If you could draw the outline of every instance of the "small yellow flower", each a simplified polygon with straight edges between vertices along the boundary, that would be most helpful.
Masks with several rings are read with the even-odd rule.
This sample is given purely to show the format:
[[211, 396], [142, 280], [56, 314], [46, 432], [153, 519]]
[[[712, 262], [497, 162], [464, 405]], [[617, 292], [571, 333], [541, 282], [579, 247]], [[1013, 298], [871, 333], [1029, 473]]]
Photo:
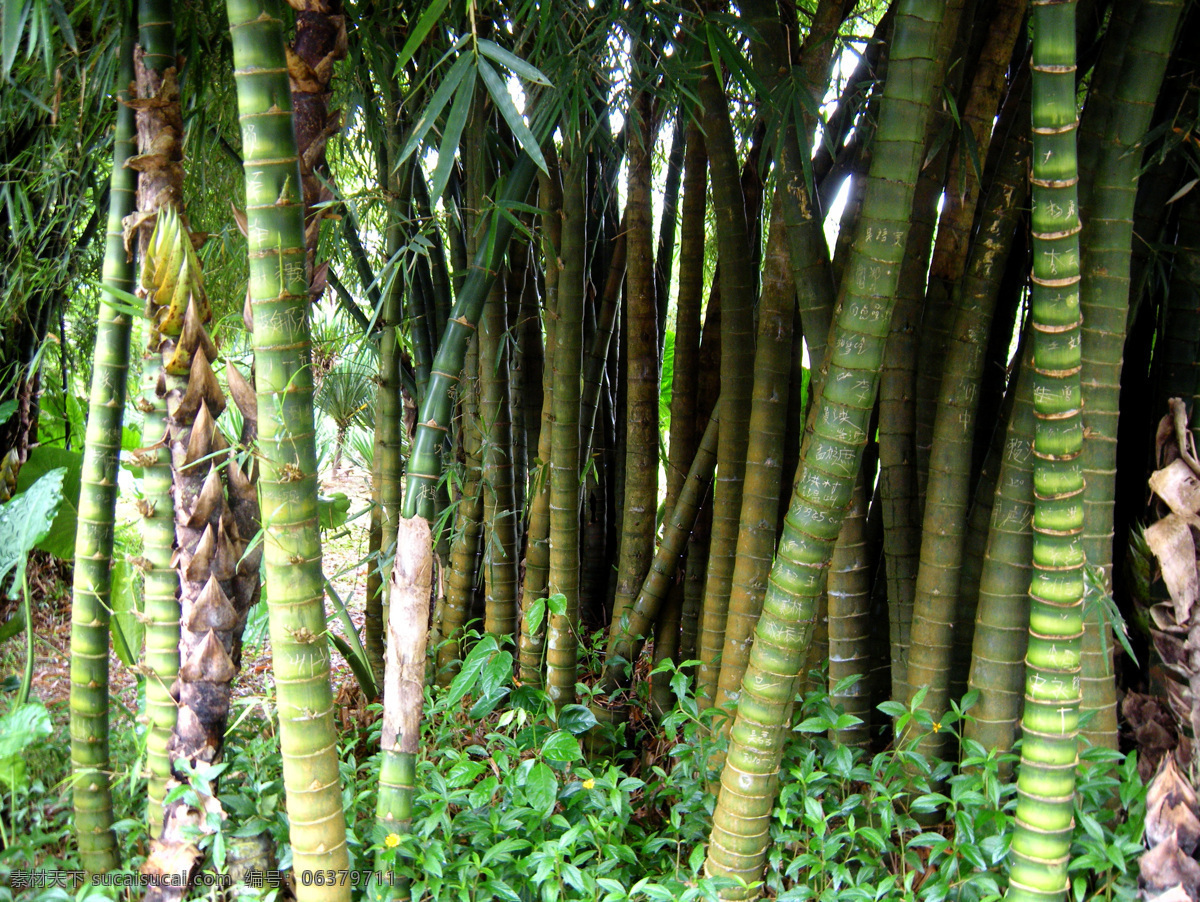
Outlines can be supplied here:
[[934, 722], [932, 728], [934, 733], [940, 732], [941, 726], [940, 722]]
[[594, 779], [589, 778], [582, 782], [582, 787], [587, 790], [593, 789], [595, 785]]
[[384, 843], [387, 848], [396, 848], [400, 843], [400, 836], [395, 833], [389, 833], [385, 838]]

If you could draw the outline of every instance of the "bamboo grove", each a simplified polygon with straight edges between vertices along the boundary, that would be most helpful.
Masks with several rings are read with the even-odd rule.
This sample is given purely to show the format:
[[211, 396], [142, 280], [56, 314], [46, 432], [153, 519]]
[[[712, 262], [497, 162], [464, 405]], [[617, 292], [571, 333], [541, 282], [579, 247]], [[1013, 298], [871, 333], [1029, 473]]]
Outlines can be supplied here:
[[[27, 0], [3, 24], [4, 75], [39, 103], [22, 110], [6, 87], [5, 182], [6, 225], [0, 394], [19, 413], [0, 426], [0, 453], [15, 467], [38, 440], [38, 403], [90, 377], [73, 579], [70, 720], [75, 826], [81, 863], [92, 874], [118, 869], [128, 855], [114, 831], [108, 720], [110, 577], [120, 457], [139, 470], [144, 700], [151, 895], [181, 899], [205, 860], [197, 838], [226, 813], [216, 796], [183, 792], [191, 774], [220, 764], [248, 616], [266, 605], [293, 870], [347, 870], [356, 827], [344, 815], [318, 494], [319, 406], [335, 385], [310, 343], [317, 318], [332, 315], [370, 361], [355, 409], [373, 409], [370, 526], [360, 633], [339, 641], [366, 691], [386, 703], [375, 840], [405, 831], [414, 793], [422, 679], [446, 692], [475, 647], [491, 648], [556, 711], [585, 705], [597, 722], [588, 752], [604, 755], [671, 709], [683, 684], [712, 738], [712, 816], [704, 867], [727, 899], [758, 896], [798, 693], [822, 684], [846, 715], [830, 738], [863, 749], [910, 741], [928, 758], [955, 759], [966, 740], [1002, 752], [1021, 742], [1009, 896], [1064, 899], [1080, 747], [1127, 748], [1117, 698], [1147, 684], [1148, 639], [1135, 626], [1144, 599], [1126, 565], [1141, 530], [1155, 426], [1171, 398], [1200, 398], [1196, 312], [1198, 10], [1180, 0], [756, 0], [685, 3], [283, 0], [58, 4]], [[45, 144], [72, 130], [91, 141], [82, 176], [58, 154], [30, 181]], [[295, 886], [301, 900], [351, 898], [344, 883]], [[67, 346], [67, 329], [90, 328], [95, 354]], [[61, 377], [37, 350], [55, 332]], [[1141, 667], [1116, 639], [1128, 619]], [[92, 292], [99, 311], [63, 299]]]

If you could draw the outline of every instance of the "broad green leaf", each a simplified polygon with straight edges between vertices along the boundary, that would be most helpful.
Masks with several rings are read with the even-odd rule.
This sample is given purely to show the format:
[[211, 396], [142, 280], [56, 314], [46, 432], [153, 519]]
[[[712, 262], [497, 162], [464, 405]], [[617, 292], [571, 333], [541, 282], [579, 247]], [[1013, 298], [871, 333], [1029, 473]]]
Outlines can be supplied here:
[[525, 612], [525, 628], [528, 634], [533, 635], [538, 633], [545, 618], [546, 610], [546, 599], [536, 599]]
[[345, 524], [351, 504], [351, 500], [345, 493], [337, 492], [330, 496], [318, 495], [318, 509], [321, 529], [325, 530], [337, 528]]
[[430, 188], [430, 198], [440, 198], [445, 190], [466, 123], [474, 96], [476, 76], [472, 71], [470, 76], [464, 79], [456, 91], [454, 101], [449, 114], [441, 143], [438, 152], [438, 163], [433, 173]]
[[525, 782], [525, 794], [532, 808], [541, 812], [543, 816], [548, 815], [557, 798], [558, 786], [557, 778], [551, 768], [543, 762], [534, 763]]
[[417, 22], [397, 57], [396, 66], [396, 73], [410, 61], [413, 55], [429, 33], [436, 22], [445, 10], [450, 0], [433, 0]]
[[0, 425], [4, 425], [17, 409], [17, 404], [16, 400], [9, 400], [0, 403]]
[[9, 590], [10, 598], [20, 597], [28, 553], [49, 533], [63, 498], [63, 481], [67, 471], [64, 467], [48, 472], [35, 483], [0, 507], [0, 585], [11, 572], [14, 580]]
[[597, 724], [597, 720], [593, 713], [585, 706], [577, 704], [566, 705], [559, 713], [557, 723], [560, 728], [574, 735], [579, 735], [585, 733]]
[[112, 610], [111, 627], [114, 649], [120, 660], [127, 666], [135, 666], [139, 660], [144, 634], [144, 624], [137, 618], [141, 605], [137, 596], [135, 574], [127, 560], [118, 559], [112, 562], [110, 600]]
[[502, 47], [487, 39], [478, 39], [477, 44], [480, 53], [485, 56], [510, 70], [516, 75], [529, 81], [549, 87], [551, 83], [547, 77], [537, 68], [526, 61], [521, 59]]
[[499, 649], [495, 637], [489, 635], [482, 638], [477, 642], [462, 664], [460, 671], [451, 683], [447, 697], [447, 705], [453, 705], [463, 698], [468, 692], [473, 690], [481, 672], [492, 656]]
[[49, 714], [40, 702], [31, 702], [11, 709], [0, 717], [0, 783], [11, 789], [23, 787], [25, 780], [25, 766], [22, 756], [24, 750], [52, 733], [52, 726]]
[[542, 749], [542, 756], [549, 760], [561, 762], [570, 762], [583, 759], [578, 741], [571, 733], [560, 730], [551, 734], [544, 743]]
[[395, 165], [403, 163], [421, 143], [470, 69], [473, 58], [470, 54], [462, 53], [451, 67], [442, 83], [432, 97], [414, 127]]
[[66, 561], [73, 561], [78, 515], [82, 466], [82, 453], [49, 446], [38, 446], [31, 450], [18, 475], [17, 493], [27, 491], [44, 475], [56, 469], [64, 469], [62, 485], [62, 501], [49, 532], [36, 543], [36, 547]]
[[478, 72], [497, 107], [524, 152], [528, 155], [542, 172], [548, 172], [548, 168], [537, 141], [515, 106], [506, 86], [492, 66], [482, 59], [478, 59]]

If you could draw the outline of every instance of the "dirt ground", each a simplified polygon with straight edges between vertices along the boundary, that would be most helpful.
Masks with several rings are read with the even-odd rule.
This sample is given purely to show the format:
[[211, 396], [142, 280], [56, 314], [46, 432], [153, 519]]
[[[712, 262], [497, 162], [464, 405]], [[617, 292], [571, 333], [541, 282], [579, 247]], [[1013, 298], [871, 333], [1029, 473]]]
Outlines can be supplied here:
[[[54, 715], [66, 716], [70, 687], [69, 655], [70, 635], [70, 567], [36, 551], [29, 569], [33, 605], [35, 666], [33, 692]], [[321, 480], [322, 494], [345, 493], [351, 500], [348, 523], [324, 534], [323, 568], [348, 609], [352, 621], [361, 634], [366, 583], [370, 493], [369, 472], [343, 461], [336, 477], [326, 471]], [[248, 629], [241, 673], [235, 681], [234, 698], [265, 695], [272, 670], [270, 642], [264, 617], [260, 629]], [[110, 654], [110, 687], [118, 705], [133, 713], [137, 709], [135, 671]], [[334, 691], [340, 705], [361, 701], [352, 670], [335, 648], [331, 647]], [[20, 674], [24, 664], [25, 636], [21, 634], [0, 646], [0, 678]], [[344, 628], [327, 599], [326, 614], [330, 631], [344, 636]], [[0, 624], [14, 614], [18, 603], [4, 598], [0, 603]], [[136, 513], [130, 504], [119, 506], [118, 520], [134, 521]], [[258, 617], [251, 615], [252, 628]]]

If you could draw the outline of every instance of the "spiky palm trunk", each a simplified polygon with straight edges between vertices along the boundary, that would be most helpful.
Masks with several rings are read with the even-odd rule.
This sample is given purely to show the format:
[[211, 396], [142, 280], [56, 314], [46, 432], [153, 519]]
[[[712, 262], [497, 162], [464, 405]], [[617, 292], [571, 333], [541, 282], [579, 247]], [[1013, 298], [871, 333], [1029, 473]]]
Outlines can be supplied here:
[[[265, 11], [257, 0], [228, 0], [246, 173], [250, 266], [250, 305], [253, 312], [259, 428], [265, 566], [286, 795], [295, 872], [345, 869], [348, 865], [323, 600], [324, 590], [316, 500], [316, 461], [314, 437], [303, 210], [284, 59], [283, 24], [274, 6]], [[350, 899], [349, 881], [323, 887], [302, 885], [296, 888], [299, 899]]]
[[[109, 782], [108, 662], [114, 517], [130, 350], [131, 318], [116, 309], [112, 297], [102, 296], [98, 317], [76, 539], [71, 641], [71, 739], [74, 821], [81, 861], [88, 873], [106, 873], [119, 865]], [[136, 174], [124, 165], [133, 152], [135, 114], [128, 104], [133, 72], [133, 30], [128, 24], [122, 43], [118, 78], [117, 115], [102, 279], [104, 286], [132, 293], [135, 267], [124, 246], [122, 220], [135, 209]]]

